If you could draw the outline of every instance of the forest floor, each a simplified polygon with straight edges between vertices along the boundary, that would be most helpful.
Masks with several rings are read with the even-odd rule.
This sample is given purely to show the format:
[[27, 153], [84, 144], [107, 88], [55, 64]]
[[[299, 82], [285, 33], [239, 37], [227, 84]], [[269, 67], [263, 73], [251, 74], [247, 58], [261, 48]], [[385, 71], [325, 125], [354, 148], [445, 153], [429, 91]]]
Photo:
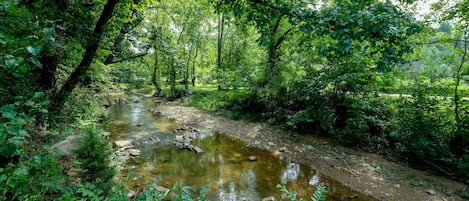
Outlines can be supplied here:
[[[461, 192], [467, 192], [468, 186], [427, 172], [413, 169], [397, 163], [391, 162], [378, 155], [337, 145], [332, 140], [315, 137], [307, 133], [295, 133], [279, 129], [269, 124], [242, 120], [235, 120], [211, 113], [205, 112], [196, 108], [184, 106], [177, 102], [171, 102], [155, 99], [160, 103], [157, 109], [164, 116], [175, 119], [177, 122], [200, 129], [206, 129], [223, 133], [242, 140], [249, 146], [265, 149], [272, 151], [273, 157], [277, 154], [283, 154], [293, 160], [310, 166], [325, 176], [329, 177], [355, 190], [384, 201], [451, 201], [466, 200], [457, 195]], [[283, 153], [278, 152], [284, 149], [288, 150]]]

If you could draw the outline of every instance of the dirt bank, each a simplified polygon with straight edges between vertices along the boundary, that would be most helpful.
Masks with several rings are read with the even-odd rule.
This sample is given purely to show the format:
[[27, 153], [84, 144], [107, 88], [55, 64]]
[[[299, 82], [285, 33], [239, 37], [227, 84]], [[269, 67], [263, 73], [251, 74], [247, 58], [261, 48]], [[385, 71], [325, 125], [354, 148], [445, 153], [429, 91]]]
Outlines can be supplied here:
[[385, 160], [380, 156], [335, 145], [330, 141], [305, 134], [294, 133], [277, 129], [267, 124], [249, 122], [241, 120], [234, 120], [210, 114], [192, 107], [186, 107], [174, 102], [163, 102], [159, 104], [157, 109], [162, 115], [172, 118], [181, 123], [189, 125], [199, 129], [206, 129], [220, 132], [244, 141], [250, 146], [262, 148], [272, 151], [274, 156], [277, 150], [286, 149], [285, 157], [290, 157], [294, 160], [309, 165], [324, 175], [334, 179], [358, 191], [384, 201], [413, 201], [420, 201], [465, 200], [456, 194], [464, 189], [469, 189], [466, 185], [437, 176], [433, 176], [428, 173], [416, 170]]

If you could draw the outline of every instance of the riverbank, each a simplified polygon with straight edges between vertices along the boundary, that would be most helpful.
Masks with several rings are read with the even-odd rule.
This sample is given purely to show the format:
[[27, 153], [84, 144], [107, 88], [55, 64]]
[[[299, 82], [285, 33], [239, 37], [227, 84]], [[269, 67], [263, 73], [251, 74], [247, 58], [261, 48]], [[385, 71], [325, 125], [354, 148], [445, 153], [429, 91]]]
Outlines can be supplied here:
[[336, 145], [327, 139], [316, 138], [308, 134], [292, 133], [275, 128], [267, 124], [250, 122], [242, 120], [234, 120], [204, 112], [196, 108], [183, 106], [177, 102], [167, 102], [160, 99], [154, 99], [160, 103], [156, 110], [166, 117], [172, 118], [179, 122], [196, 128], [217, 131], [242, 140], [250, 146], [266, 149], [272, 152], [272, 157], [276, 157], [280, 149], [285, 149], [284, 157], [289, 157], [296, 161], [310, 166], [324, 175], [338, 181], [355, 190], [382, 200], [432, 200], [453, 200], [458, 201], [463, 199], [456, 194], [468, 187], [464, 184], [433, 175], [426, 172], [416, 170], [385, 160], [381, 156]]

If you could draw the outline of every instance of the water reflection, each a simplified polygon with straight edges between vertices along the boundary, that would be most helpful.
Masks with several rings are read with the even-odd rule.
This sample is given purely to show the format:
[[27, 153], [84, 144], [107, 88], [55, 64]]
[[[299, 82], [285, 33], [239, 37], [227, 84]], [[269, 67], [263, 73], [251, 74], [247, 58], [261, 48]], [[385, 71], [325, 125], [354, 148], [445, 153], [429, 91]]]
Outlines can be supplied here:
[[281, 184], [286, 184], [288, 180], [289, 181], [296, 182], [298, 179], [300, 171], [300, 165], [297, 163], [290, 162], [286, 165], [288, 166], [282, 171], [281, 178]]
[[310, 186], [317, 186], [319, 184], [320, 178], [320, 177], [319, 173], [317, 173], [311, 177], [308, 183]]
[[[285, 184], [289, 189], [295, 189], [301, 197], [307, 198], [312, 195], [318, 183], [325, 183], [329, 188], [328, 200], [340, 200], [347, 199], [352, 195], [357, 193], [329, 178], [321, 176], [309, 167], [286, 159], [281, 161], [270, 152], [264, 150], [246, 147], [241, 141], [229, 138], [225, 135], [208, 131], [201, 131], [201, 138], [195, 142], [197, 146], [203, 149], [205, 153], [199, 154], [185, 150], [177, 150], [170, 143], [174, 136], [173, 131], [176, 127], [176, 123], [168, 119], [154, 116], [146, 110], [155, 106], [149, 100], [122, 106], [111, 107], [110, 124], [108, 129], [115, 139], [131, 139], [138, 143], [134, 148], [141, 150], [141, 155], [128, 161], [127, 166], [131, 168], [124, 169], [122, 173], [126, 178], [127, 187], [140, 192], [147, 185], [151, 183], [169, 188], [177, 182], [181, 185], [188, 185], [197, 190], [207, 183], [211, 186], [207, 195], [208, 200], [259, 200], [263, 198], [273, 196], [278, 199], [282, 196], [276, 186], [279, 183]], [[375, 200], [360, 194], [353, 200]], [[249, 156], [257, 156], [255, 161], [249, 160]]]

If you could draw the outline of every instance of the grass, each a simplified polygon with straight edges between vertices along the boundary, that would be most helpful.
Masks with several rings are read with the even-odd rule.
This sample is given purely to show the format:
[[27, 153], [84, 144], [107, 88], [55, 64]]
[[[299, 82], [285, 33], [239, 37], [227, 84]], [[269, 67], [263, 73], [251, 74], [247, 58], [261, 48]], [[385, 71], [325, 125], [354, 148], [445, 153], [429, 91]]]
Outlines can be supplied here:
[[261, 116], [260, 112], [256, 113], [256, 110], [251, 110], [257, 106], [255, 100], [254, 101], [253, 96], [248, 89], [244, 88], [232, 89], [224, 90], [220, 90], [215, 86], [208, 85], [210, 86], [199, 86], [191, 89], [191, 95], [185, 97], [180, 101], [185, 105], [192, 106], [203, 110], [215, 113], [219, 115], [225, 115], [231, 118], [236, 119], [242, 119], [258, 120]]

